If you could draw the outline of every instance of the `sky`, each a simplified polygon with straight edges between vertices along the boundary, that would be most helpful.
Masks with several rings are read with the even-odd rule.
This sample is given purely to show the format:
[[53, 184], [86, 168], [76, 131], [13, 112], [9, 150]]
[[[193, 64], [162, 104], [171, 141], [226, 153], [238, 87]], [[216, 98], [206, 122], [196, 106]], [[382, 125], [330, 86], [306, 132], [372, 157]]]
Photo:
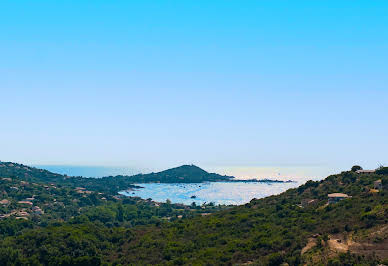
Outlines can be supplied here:
[[298, 173], [320, 175], [347, 169], [357, 163], [369, 169], [388, 162], [388, 1], [85, 1], [0, 1], [0, 160], [32, 164], [119, 166], [143, 169], [162, 169], [188, 163], [224, 173], [249, 176], [266, 173], [289, 175]]

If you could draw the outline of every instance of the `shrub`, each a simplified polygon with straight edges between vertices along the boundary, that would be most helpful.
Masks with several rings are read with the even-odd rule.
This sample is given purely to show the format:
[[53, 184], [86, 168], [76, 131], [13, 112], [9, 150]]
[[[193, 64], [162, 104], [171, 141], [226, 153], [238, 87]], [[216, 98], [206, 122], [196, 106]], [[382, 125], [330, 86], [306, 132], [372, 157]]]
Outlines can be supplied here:
[[355, 172], [359, 170], [363, 170], [363, 168], [362, 167], [358, 165], [354, 165], [351, 169], [352, 172]]
[[388, 175], [388, 167], [380, 167], [376, 170], [376, 174], [383, 175]]

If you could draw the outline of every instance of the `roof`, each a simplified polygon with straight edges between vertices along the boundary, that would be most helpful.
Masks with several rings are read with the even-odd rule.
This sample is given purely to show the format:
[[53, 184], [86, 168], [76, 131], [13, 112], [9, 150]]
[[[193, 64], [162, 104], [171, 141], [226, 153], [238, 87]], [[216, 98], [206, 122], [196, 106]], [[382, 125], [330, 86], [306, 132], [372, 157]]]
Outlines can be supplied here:
[[33, 203], [29, 201], [18, 201], [19, 204], [26, 204], [33, 205]]
[[8, 204], [11, 202], [9, 200], [5, 199], [4, 199], [0, 201], [0, 204], [5, 204], [3, 205]]
[[356, 173], [373, 173], [376, 171], [374, 170], [357, 170]]
[[375, 181], [373, 182], [375, 183], [382, 183], [382, 180], [380, 179]]
[[349, 197], [347, 194], [341, 193], [331, 193], [333, 194], [328, 194], [328, 197], [336, 198], [337, 197], [346, 197], [344, 198]]

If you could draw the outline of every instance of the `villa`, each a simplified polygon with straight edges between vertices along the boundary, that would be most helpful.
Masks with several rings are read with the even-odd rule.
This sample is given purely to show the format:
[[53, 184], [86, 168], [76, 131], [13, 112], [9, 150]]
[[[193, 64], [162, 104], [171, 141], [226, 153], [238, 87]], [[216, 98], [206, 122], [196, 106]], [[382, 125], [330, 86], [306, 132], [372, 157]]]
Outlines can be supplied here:
[[32, 207], [33, 203], [29, 201], [18, 201], [18, 204], [22, 204], [31, 205]]
[[349, 198], [351, 197], [346, 194], [340, 193], [331, 193], [333, 194], [328, 194], [328, 202], [329, 204], [339, 202], [341, 200], [348, 198]]
[[1, 206], [2, 205], [6, 205], [10, 204], [10, 201], [6, 199], [4, 199], [0, 201]]
[[371, 174], [375, 173], [375, 170], [357, 170], [356, 173], [361, 174]]

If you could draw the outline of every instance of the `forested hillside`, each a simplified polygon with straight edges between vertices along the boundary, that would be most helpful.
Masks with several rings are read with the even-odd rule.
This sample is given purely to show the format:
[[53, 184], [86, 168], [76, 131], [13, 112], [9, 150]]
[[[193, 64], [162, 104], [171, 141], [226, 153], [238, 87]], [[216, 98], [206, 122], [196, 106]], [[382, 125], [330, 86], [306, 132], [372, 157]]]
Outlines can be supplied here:
[[[217, 211], [216, 207], [187, 207], [166, 203], [161, 205], [138, 199], [120, 199], [100, 194], [96, 191], [70, 193], [76, 188], [55, 184], [51, 185], [39, 183], [45, 189], [35, 188], [30, 192], [28, 186], [21, 192], [12, 192], [5, 182], [18, 182], [20, 191], [24, 176], [2, 176], [3, 197], [11, 198], [11, 204], [32, 194], [39, 195], [46, 191], [45, 186], [51, 186], [52, 192], [45, 196], [35, 196], [45, 213], [38, 216], [32, 215], [26, 220], [9, 217], [1, 220], [2, 236], [0, 242], [0, 265], [168, 265], [348, 265], [375, 265], [388, 261], [388, 194], [387, 190], [388, 176], [384, 171], [370, 174], [360, 174], [349, 171], [316, 182], [310, 181], [295, 189], [291, 189], [279, 195], [253, 200], [247, 204]], [[69, 195], [70, 207], [67, 212], [66, 202], [62, 211], [55, 211], [50, 217], [42, 218], [51, 211], [43, 205], [53, 201], [53, 197], [58, 201], [65, 202], [66, 198], [60, 198], [64, 194]], [[346, 193], [349, 197], [334, 203], [328, 204], [328, 193]], [[381, 180], [383, 188], [378, 190], [373, 187], [376, 180]]]
[[[252, 201], [248, 204], [214, 214], [210, 216], [184, 220], [145, 232], [137, 231], [135, 235], [135, 240], [128, 241], [117, 250], [120, 262], [125, 264], [137, 262], [141, 264], [159, 264], [233, 264], [244, 263], [278, 265], [285, 262], [291, 265], [298, 265], [304, 263], [313, 265], [321, 263], [325, 264], [352, 265], [358, 263], [372, 265], [379, 260], [375, 255], [380, 254], [380, 259], [388, 257], [387, 227], [388, 221], [388, 197], [386, 187], [382, 192], [373, 190], [374, 180], [382, 179], [382, 184], [387, 184], [388, 176], [371, 174], [367, 175], [362, 175], [351, 172], [344, 172], [340, 174], [331, 176], [320, 182], [311, 181], [296, 189], [292, 189], [280, 195]], [[365, 235], [370, 235], [371, 231], [375, 233], [374, 239], [369, 239], [375, 246], [364, 252], [354, 249], [354, 255], [351, 253], [337, 257], [337, 253], [331, 251], [329, 246], [332, 240], [342, 234], [342, 238], [351, 237], [353, 241], [362, 243], [366, 241]], [[333, 204], [327, 205], [327, 194], [335, 192], [346, 193], [352, 197]], [[300, 253], [312, 237], [313, 247], [302, 254]], [[301, 205], [307, 198], [310, 203], [303, 207]], [[380, 248], [386, 246], [378, 253], [376, 247]]]

